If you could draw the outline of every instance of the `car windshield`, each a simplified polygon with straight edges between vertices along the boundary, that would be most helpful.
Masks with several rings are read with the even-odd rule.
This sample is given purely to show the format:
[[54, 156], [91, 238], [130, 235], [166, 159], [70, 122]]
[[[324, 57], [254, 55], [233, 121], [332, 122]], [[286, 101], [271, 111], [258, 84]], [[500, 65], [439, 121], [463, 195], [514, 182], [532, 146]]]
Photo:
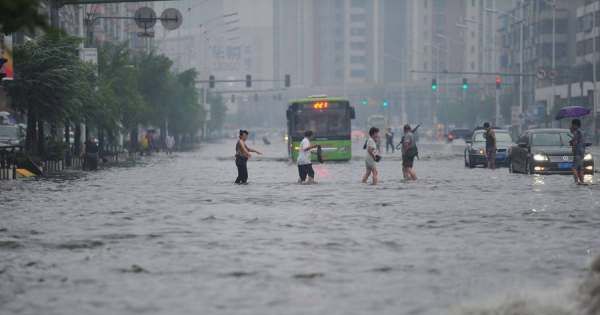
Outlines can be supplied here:
[[[509, 133], [505, 132], [501, 132], [495, 131], [496, 137], [496, 141], [499, 143], [511, 143], [512, 139]], [[484, 132], [479, 132], [474, 134], [474, 142], [485, 142]]]
[[532, 145], [537, 146], [568, 146], [571, 138], [571, 134], [566, 132], [554, 132], [552, 133], [534, 133], [532, 136]]
[[4, 126], [0, 125], [0, 138], [18, 139], [18, 128], [17, 126], [7, 125], [9, 126]]

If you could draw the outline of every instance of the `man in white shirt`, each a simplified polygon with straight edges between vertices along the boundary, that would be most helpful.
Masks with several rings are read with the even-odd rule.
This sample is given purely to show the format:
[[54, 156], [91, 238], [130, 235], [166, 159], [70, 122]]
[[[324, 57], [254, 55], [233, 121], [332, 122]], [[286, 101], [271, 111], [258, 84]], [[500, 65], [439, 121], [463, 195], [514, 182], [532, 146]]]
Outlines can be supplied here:
[[378, 147], [377, 143], [379, 139], [379, 129], [375, 127], [371, 127], [369, 131], [369, 138], [366, 144], [366, 156], [365, 160], [366, 166], [366, 171], [363, 177], [362, 182], [366, 184], [368, 179], [372, 174], [372, 184], [377, 186], [378, 180], [378, 172], [376, 164], [380, 160]]
[[[304, 137], [300, 144], [298, 157], [297, 159], [299, 174], [299, 183], [308, 183], [310, 184], [315, 183], [314, 178], [314, 171], [312, 167], [311, 154], [311, 150], [317, 147], [319, 145], [311, 145], [310, 140], [314, 133], [309, 130], [304, 133]], [[308, 181], [306, 180], [308, 176]]]

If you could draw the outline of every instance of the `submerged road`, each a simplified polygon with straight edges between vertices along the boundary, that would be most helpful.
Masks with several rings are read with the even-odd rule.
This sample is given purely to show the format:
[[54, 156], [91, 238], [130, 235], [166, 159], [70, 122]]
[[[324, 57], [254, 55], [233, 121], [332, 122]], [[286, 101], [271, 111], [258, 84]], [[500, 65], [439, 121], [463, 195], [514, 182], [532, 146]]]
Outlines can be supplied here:
[[[114, 168], [78, 177], [0, 183], [0, 314], [443, 314], [462, 311], [461, 305], [483, 306], [503, 302], [506, 296], [517, 294], [538, 296], [542, 305], [568, 307], [553, 294], [557, 293], [566, 300], [572, 285], [586, 276], [589, 263], [600, 253], [600, 185], [577, 187], [569, 176], [530, 176], [509, 174], [507, 170], [465, 169], [461, 160], [451, 149], [421, 150], [425, 158], [415, 163], [419, 181], [415, 183], [402, 182], [399, 158], [387, 158], [380, 163], [381, 185], [374, 187], [359, 183], [365, 163], [359, 159], [346, 163], [315, 165], [318, 185], [305, 186], [296, 184], [297, 168], [284, 160], [283, 145], [255, 146], [268, 154], [249, 162], [250, 186], [234, 186], [233, 142], [207, 145], [195, 152], [147, 158], [133, 168]], [[365, 152], [355, 147], [356, 156], [362, 157]]]

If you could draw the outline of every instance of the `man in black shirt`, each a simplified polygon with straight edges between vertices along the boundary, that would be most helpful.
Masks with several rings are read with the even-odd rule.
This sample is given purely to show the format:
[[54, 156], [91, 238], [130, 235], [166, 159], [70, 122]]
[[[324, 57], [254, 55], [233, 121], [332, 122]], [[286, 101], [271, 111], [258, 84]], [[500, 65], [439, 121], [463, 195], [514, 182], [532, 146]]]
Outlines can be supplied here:
[[386, 139], [386, 153], [390, 152], [389, 151], [390, 145], [393, 154], [395, 150], [394, 139], [394, 133], [391, 128], [387, 128], [386, 135], [385, 133]]

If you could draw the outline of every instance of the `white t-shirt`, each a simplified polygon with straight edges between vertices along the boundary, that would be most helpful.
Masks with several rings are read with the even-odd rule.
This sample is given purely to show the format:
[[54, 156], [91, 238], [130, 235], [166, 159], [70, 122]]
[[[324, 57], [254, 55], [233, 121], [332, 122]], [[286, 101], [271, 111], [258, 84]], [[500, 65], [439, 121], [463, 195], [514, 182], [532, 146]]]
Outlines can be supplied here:
[[366, 158], [367, 162], [375, 162], [375, 161], [369, 152], [369, 148], [372, 148], [373, 150], [373, 154], [376, 155], [380, 152], [378, 152], [377, 144], [373, 138], [369, 137], [368, 141], [367, 139]]
[[306, 165], [311, 164], [311, 153], [308, 149], [311, 145], [309, 139], [305, 137], [301, 142], [300, 145], [299, 150], [299, 154], [297, 160], [298, 165]]

